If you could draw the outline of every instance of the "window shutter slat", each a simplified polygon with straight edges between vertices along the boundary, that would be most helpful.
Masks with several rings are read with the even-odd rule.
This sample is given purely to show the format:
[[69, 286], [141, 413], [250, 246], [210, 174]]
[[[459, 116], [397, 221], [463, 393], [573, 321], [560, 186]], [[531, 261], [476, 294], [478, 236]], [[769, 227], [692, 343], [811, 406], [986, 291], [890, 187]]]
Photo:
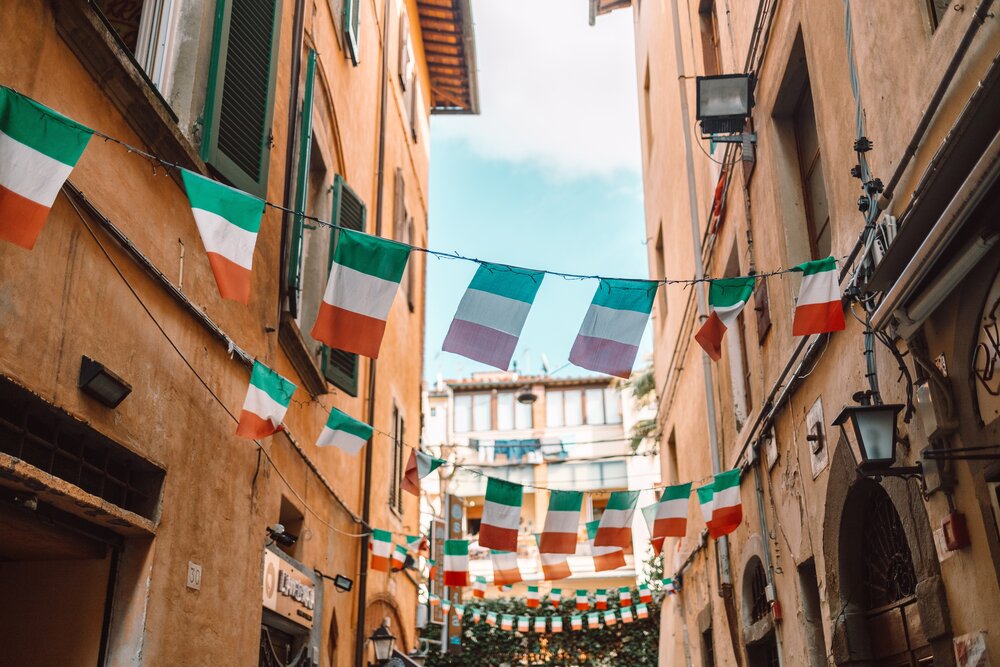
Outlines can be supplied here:
[[288, 280], [289, 309], [293, 317], [298, 317], [298, 300], [301, 287], [301, 270], [304, 218], [301, 214], [305, 213], [311, 157], [312, 139], [312, 123], [316, 59], [316, 50], [310, 49], [307, 56], [305, 86], [301, 114], [301, 129], [299, 145], [299, 161], [296, 182], [294, 208], [297, 214], [293, 217], [289, 259]]

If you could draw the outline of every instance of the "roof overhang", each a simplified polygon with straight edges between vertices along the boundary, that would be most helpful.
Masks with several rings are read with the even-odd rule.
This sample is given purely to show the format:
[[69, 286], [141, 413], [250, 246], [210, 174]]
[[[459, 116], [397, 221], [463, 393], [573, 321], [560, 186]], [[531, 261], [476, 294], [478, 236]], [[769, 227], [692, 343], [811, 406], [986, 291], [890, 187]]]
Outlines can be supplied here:
[[479, 114], [479, 99], [474, 30], [470, 0], [418, 0], [417, 4], [424, 51], [429, 74], [431, 90], [431, 114]]

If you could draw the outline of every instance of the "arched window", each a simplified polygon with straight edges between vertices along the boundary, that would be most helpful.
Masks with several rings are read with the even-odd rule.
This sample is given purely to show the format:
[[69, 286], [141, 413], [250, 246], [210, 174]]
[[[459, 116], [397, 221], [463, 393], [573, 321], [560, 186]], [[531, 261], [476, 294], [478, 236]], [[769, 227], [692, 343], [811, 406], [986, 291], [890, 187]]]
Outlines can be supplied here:
[[915, 595], [916, 577], [909, 547], [899, 516], [885, 491], [879, 486], [872, 494], [865, 517], [860, 545], [864, 545], [864, 586], [867, 597], [867, 609], [877, 609]]
[[770, 605], [767, 599], [767, 579], [765, 570], [759, 558], [754, 558], [748, 568], [748, 605], [751, 623], [755, 623], [767, 616], [770, 610]]

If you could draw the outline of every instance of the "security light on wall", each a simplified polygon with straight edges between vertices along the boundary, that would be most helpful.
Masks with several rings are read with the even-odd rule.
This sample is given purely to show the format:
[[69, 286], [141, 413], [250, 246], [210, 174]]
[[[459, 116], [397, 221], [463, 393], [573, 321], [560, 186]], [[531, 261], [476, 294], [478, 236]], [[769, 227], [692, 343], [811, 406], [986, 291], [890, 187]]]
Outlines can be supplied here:
[[703, 133], [711, 135], [722, 133], [739, 133], [744, 129], [746, 119], [750, 117], [754, 102], [753, 97], [754, 79], [752, 74], [725, 75], [696, 77], [696, 119], [701, 122]]
[[82, 391], [109, 408], [115, 408], [131, 393], [132, 387], [120, 377], [108, 369], [102, 364], [86, 356], [82, 356], [80, 374], [78, 382], [78, 386]]

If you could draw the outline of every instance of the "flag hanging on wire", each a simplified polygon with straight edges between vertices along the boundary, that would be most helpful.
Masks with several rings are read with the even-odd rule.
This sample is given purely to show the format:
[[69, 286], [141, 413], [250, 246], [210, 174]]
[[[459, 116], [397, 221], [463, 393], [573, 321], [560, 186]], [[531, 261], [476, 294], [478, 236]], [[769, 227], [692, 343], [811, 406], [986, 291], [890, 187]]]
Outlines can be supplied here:
[[507, 370], [531, 306], [544, 277], [544, 272], [534, 271], [499, 264], [481, 263], [461, 300], [444, 342], [443, 349], [503, 370]]
[[407, 535], [405, 537], [406, 547], [407, 551], [417, 557], [420, 553], [420, 552], [425, 551], [429, 548], [427, 540], [422, 535], [413, 536]]
[[539, 551], [543, 554], [575, 554], [583, 496], [583, 492], [554, 490], [550, 492], [543, 530], [539, 543]]
[[545, 616], [534, 616], [534, 632], [538, 634], [542, 634], [546, 633], [547, 629], [547, 624]]
[[595, 609], [600, 610], [607, 610], [607, 594], [605, 589], [597, 589], [595, 594], [596, 600]]
[[351, 417], [345, 413], [334, 407], [330, 411], [327, 422], [320, 434], [316, 443], [318, 447], [329, 446], [334, 446], [350, 454], [355, 454], [372, 438], [373, 428], [367, 424]]
[[740, 471], [739, 468], [718, 474], [714, 477], [713, 488], [712, 511], [711, 519], [710, 535], [716, 538], [733, 532], [740, 524], [742, 520], [742, 507], [740, 493]]
[[595, 571], [602, 571], [616, 569], [625, 565], [624, 550], [619, 547], [600, 547], [594, 546], [594, 540], [596, 536], [600, 522], [599, 519], [586, 524], [591, 551], [594, 562]]
[[579, 611], [589, 610], [589, 595], [587, 590], [577, 590], [575, 597], [575, 608]]
[[271, 435], [283, 429], [282, 422], [296, 388], [294, 384], [260, 362], [255, 360], [252, 370], [248, 389], [241, 413], [236, 435], [250, 439], [257, 439]]
[[246, 304], [250, 297], [252, 261], [256, 242], [265, 206], [264, 201], [247, 193], [182, 168], [180, 172], [196, 224], [222, 297]]
[[603, 618], [605, 626], [608, 627], [614, 626], [617, 622], [617, 616], [615, 610], [608, 610], [604, 612]]
[[594, 629], [598, 628], [600, 624], [599, 620], [600, 616], [598, 612], [592, 612], [587, 614], [588, 628], [590, 629]]
[[431, 607], [440, 605], [440, 598], [436, 595], [430, 593], [428, 600]]
[[[560, 553], [547, 553], [539, 552], [539, 559], [542, 566], [543, 576], [544, 580], [551, 581], [567, 578], [572, 575], [567, 555]], [[535, 534], [536, 541], [539, 545], [544, 538], [544, 534]]]
[[511, 631], [513, 630], [514, 616], [505, 614], [501, 618], [501, 630]]
[[550, 592], [549, 597], [553, 607], [557, 607], [561, 604], [562, 588], [553, 588]]
[[631, 525], [640, 491], [616, 491], [611, 494], [607, 505], [599, 522], [599, 528], [594, 540], [594, 547], [611, 547], [628, 548], [632, 543], [632, 532]]
[[755, 284], [754, 276], [711, 280], [709, 290], [709, 304], [712, 310], [708, 318], [696, 334], [695, 339], [712, 359], [717, 361], [721, 358], [723, 337], [727, 330], [734, 325], [753, 292]]
[[4, 86], [0, 86], [0, 238], [28, 250], [33, 248], [49, 214], [56, 197], [86, 148], [93, 131], [47, 107]]
[[408, 245], [346, 229], [340, 229], [327, 285], [311, 335], [315, 339], [331, 347], [377, 359], [390, 310], [406, 267], [410, 249]]
[[620, 608], [621, 617], [624, 624], [632, 623], [634, 619], [631, 605]]
[[497, 618], [498, 616], [497, 612], [489, 611], [487, 614], [485, 621], [487, 625], [492, 626], [497, 626]]
[[373, 570], [386, 572], [390, 571], [390, 553], [392, 546], [392, 532], [373, 528], [369, 544], [369, 548], [371, 552], [371, 569]]
[[844, 330], [846, 327], [835, 258], [831, 257], [803, 263], [792, 269], [803, 273], [799, 294], [795, 309], [793, 324], [793, 335], [798, 336], [826, 333]]
[[392, 553], [392, 561], [391, 565], [393, 570], [403, 570], [406, 562], [407, 554], [406, 547], [400, 544], [395, 544]]
[[702, 516], [711, 536], [713, 532], [712, 519], [712, 514], [714, 491], [714, 483], [712, 484], [707, 484], [696, 489]]
[[644, 619], [648, 618], [648, 608], [645, 603], [641, 603], [636, 606], [636, 615], [638, 619]]
[[660, 500], [656, 505], [656, 514], [651, 533], [653, 537], [684, 537], [686, 533], [689, 500], [692, 483], [669, 486], [664, 489]]
[[619, 588], [619, 599], [620, 605], [626, 606], [631, 605], [631, 588], [627, 586]]
[[606, 279], [602, 278], [570, 353], [569, 360], [575, 365], [594, 371], [625, 378], [630, 376], [641, 339], [651, 312], [658, 284], [654, 281]]
[[494, 578], [494, 584], [498, 586], [505, 586], [522, 581], [522, 577], [518, 565], [516, 552], [508, 552], [495, 550], [491, 550], [491, 558], [493, 566]]
[[583, 615], [571, 615], [570, 619], [571, 627], [572, 631], [578, 631], [582, 629], [583, 625]]
[[561, 633], [563, 630], [563, 620], [562, 616], [551, 616], [552, 628], [552, 633]]
[[459, 539], [450, 539], [445, 541], [444, 548], [444, 586], [468, 586], [469, 559], [468, 541]]
[[502, 479], [490, 477], [487, 483], [479, 536], [479, 543], [481, 547], [510, 552], [516, 552], [523, 492], [523, 486]]
[[486, 588], [486, 579], [483, 577], [477, 576], [473, 583], [473, 596], [477, 598], [485, 598]]
[[518, 616], [517, 623], [517, 631], [521, 633], [527, 633], [529, 630], [529, 616], [525, 615], [520, 615], [522, 616]]
[[443, 612], [447, 615], [451, 608], [452, 604], [450, 600], [444, 597], [441, 601], [441, 607]]
[[653, 552], [653, 556], [659, 556], [662, 550], [665, 538], [653, 536], [653, 528], [657, 511], [658, 503], [641, 508], [642, 514], [647, 525], [648, 530], [650, 534], [650, 545]]
[[411, 449], [411, 453], [405, 469], [405, 473], [399, 488], [419, 497], [420, 493], [420, 480], [425, 477], [445, 463], [446, 461], [442, 459], [433, 457], [416, 449]]
[[481, 613], [481, 609], [473, 607], [471, 613], [471, 621], [475, 624], [480, 623], [482, 618]]
[[540, 595], [538, 586], [528, 586], [527, 589], [526, 606], [529, 608], [538, 608], [540, 605]]
[[641, 602], [652, 602], [652, 595], [651, 590], [647, 584], [644, 583], [639, 585], [639, 598]]

